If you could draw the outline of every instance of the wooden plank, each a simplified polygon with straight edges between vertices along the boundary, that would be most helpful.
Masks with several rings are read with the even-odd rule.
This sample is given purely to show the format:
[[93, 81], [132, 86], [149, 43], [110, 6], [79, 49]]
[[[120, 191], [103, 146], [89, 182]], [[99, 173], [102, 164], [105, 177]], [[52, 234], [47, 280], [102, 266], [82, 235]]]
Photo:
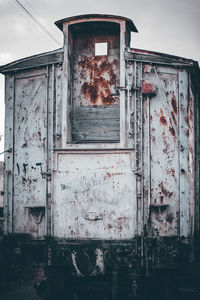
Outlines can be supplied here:
[[89, 142], [91, 142], [110, 141], [115, 142], [119, 141], [119, 130], [108, 131], [104, 131], [98, 130], [100, 131], [94, 130], [91, 131], [74, 133], [73, 134], [72, 136], [74, 141], [79, 142], [84, 141]]
[[77, 142], [84, 141], [95, 141], [93, 142], [100, 141], [119, 141], [120, 124], [120, 120], [119, 116], [120, 106], [111, 106], [109, 107], [79, 107], [74, 109], [72, 131], [72, 136], [73, 140]]
[[78, 107], [74, 108], [73, 114], [73, 118], [74, 120], [78, 120], [83, 119], [81, 120], [91, 119], [89, 120], [95, 119], [93, 120], [99, 119], [103, 120], [104, 119], [108, 119], [115, 118], [113, 119], [119, 118], [120, 114], [120, 107], [118, 106], [99, 106], [97, 107]]
[[103, 130], [119, 130], [120, 128], [120, 122], [119, 118], [117, 119], [101, 119], [93, 120], [95, 119], [78, 120], [73, 122], [73, 132], [76, 131], [78, 131], [82, 129], [86, 129], [93, 128]]
[[179, 99], [180, 103], [179, 108], [179, 129], [180, 155], [180, 166], [179, 170], [180, 174], [180, 236], [188, 237], [190, 233], [190, 221], [189, 223], [190, 218], [189, 213], [190, 215], [190, 192], [189, 169], [189, 163], [188, 159], [189, 155], [189, 139], [188, 134], [189, 130], [188, 117], [188, 73], [184, 70], [179, 70]]

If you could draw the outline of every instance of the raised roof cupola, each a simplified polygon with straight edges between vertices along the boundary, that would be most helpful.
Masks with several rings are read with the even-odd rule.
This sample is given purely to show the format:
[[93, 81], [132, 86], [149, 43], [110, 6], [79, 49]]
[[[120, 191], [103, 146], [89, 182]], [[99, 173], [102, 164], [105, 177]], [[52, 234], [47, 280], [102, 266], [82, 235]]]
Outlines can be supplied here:
[[68, 142], [118, 142], [120, 139], [120, 102], [123, 97], [124, 91], [121, 93], [118, 88], [125, 86], [125, 71], [124, 48], [130, 46], [130, 31], [138, 32], [132, 21], [124, 17], [108, 15], [82, 15], [61, 20], [54, 23], [64, 32], [64, 63], [63, 68], [65, 85], [63, 81], [63, 92], [67, 100], [66, 109], [71, 117], [70, 121], [68, 117], [67, 124], [72, 123], [71, 131], [68, 135]]

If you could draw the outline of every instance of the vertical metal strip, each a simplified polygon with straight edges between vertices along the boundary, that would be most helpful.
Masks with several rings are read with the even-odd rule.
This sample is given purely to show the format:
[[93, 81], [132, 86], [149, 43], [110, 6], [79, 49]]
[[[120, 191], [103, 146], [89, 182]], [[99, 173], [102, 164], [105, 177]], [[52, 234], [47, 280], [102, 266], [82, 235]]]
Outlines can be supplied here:
[[147, 140], [148, 146], [148, 211], [147, 215], [151, 214], [150, 213], [151, 196], [151, 138], [150, 131], [151, 133], [150, 122], [150, 100], [148, 96], [147, 98], [147, 112], [148, 118], [147, 116], [148, 124], [148, 130], [147, 128], [148, 136], [148, 142]]
[[194, 122], [195, 126], [195, 201], [195, 210], [196, 214], [195, 217], [196, 233], [199, 233], [200, 227], [200, 142], [199, 144], [200, 136], [200, 130], [199, 126], [200, 122], [200, 107], [199, 100], [200, 94], [197, 93], [197, 91], [194, 95], [195, 98], [194, 101], [195, 106], [194, 107], [195, 118]]
[[52, 220], [51, 222], [52, 216], [52, 202], [51, 204], [52, 195], [51, 186], [52, 186], [51, 182], [51, 178], [53, 166], [52, 167], [53, 159], [52, 157], [53, 153], [53, 123], [54, 101], [54, 96], [55, 74], [55, 68], [53, 64], [51, 67], [47, 67], [47, 120], [47, 163], [46, 170], [47, 168], [46, 177], [46, 195], [47, 203], [46, 201], [47, 222], [46, 226], [47, 230], [47, 236], [50, 236], [52, 231]]
[[150, 128], [150, 121], [149, 117], [150, 115], [149, 110], [150, 100], [149, 102], [149, 97], [143, 97], [143, 146], [143, 150], [142, 167], [143, 185], [142, 183], [143, 195], [143, 216], [144, 222], [143, 220], [144, 229], [147, 229], [148, 222], [148, 218], [150, 197], [150, 140], [150, 136], [149, 132]]
[[[46, 81], [47, 79], [46, 88], [46, 119], [47, 117], [46, 124], [46, 158], [47, 156], [46, 165], [46, 173], [48, 173], [49, 169], [49, 127], [48, 129], [49, 125], [49, 66], [47, 66], [46, 69]], [[46, 208], [45, 223], [46, 233], [45, 235], [49, 236], [49, 207], [48, 190], [48, 176], [46, 176]]]
[[[126, 93], [125, 89], [120, 89], [120, 141], [121, 147], [125, 147], [126, 145], [126, 135], [127, 137], [126, 130], [126, 112], [125, 93]], [[120, 85], [121, 87], [125, 87], [125, 59], [124, 54], [125, 44], [125, 40], [126, 26], [125, 21], [120, 21]]]
[[194, 97], [192, 89], [192, 85], [190, 75], [189, 76], [189, 85], [188, 83], [189, 89], [189, 93], [188, 97], [189, 103], [189, 149], [189, 166], [190, 186], [190, 215], [191, 237], [194, 233], [194, 229], [195, 225], [194, 225], [195, 205], [195, 178], [195, 153], [194, 149], [195, 149], [194, 127]]
[[4, 234], [6, 235], [13, 232], [13, 219], [12, 221], [13, 216], [13, 179], [14, 173], [13, 175], [14, 170], [13, 166], [14, 146], [13, 141], [14, 143], [14, 133], [13, 129], [14, 121], [14, 113], [15, 99], [14, 101], [15, 94], [15, 90], [14, 92], [15, 86], [14, 87], [15, 80], [14, 75], [6, 75], [5, 86], [6, 92], [5, 109], [6, 113], [5, 124], [5, 150], [10, 149], [10, 151], [5, 153], [5, 160], [4, 193]]
[[189, 170], [189, 160], [188, 162], [189, 154], [189, 139], [188, 134], [189, 130], [188, 117], [188, 74], [186, 70], [179, 70], [179, 136], [180, 140], [179, 151], [179, 157], [180, 165], [179, 169], [180, 197], [180, 236], [188, 237], [190, 233], [190, 215], [189, 217], [190, 209], [190, 193]]
[[13, 227], [14, 207], [14, 185], [15, 187], [14, 180], [14, 175], [15, 153], [15, 74], [13, 77], [13, 127], [12, 142], [12, 146], [13, 150], [12, 155], [13, 153], [12, 162], [12, 196], [10, 200], [11, 205], [10, 212], [10, 232], [14, 233], [13, 232], [14, 228]]
[[68, 99], [69, 95], [69, 84], [68, 80], [70, 67], [68, 66], [70, 65], [69, 58], [69, 51], [68, 32], [68, 25], [65, 25], [63, 29], [64, 37], [64, 57], [62, 75], [62, 98], [61, 96], [62, 102], [62, 108], [61, 113], [62, 125], [61, 123], [62, 128], [61, 132], [62, 140], [62, 148], [66, 148], [67, 144], [67, 143], [70, 139], [69, 135], [70, 135], [68, 126], [67, 125], [69, 113]]
[[143, 200], [142, 183], [143, 185], [142, 176], [142, 140], [143, 142], [142, 133], [142, 127], [143, 115], [142, 108], [143, 110], [142, 101], [141, 89], [142, 73], [142, 63], [138, 63], [136, 67], [136, 75], [135, 79], [136, 81], [136, 88], [135, 95], [136, 93], [135, 104], [135, 162], [136, 188], [137, 210], [137, 234], [141, 236], [143, 229]]
[[55, 130], [55, 125], [56, 125], [54, 121], [56, 109], [56, 82], [55, 73], [56, 71], [54, 63], [52, 66], [52, 78], [51, 97], [51, 115], [50, 113], [51, 118], [50, 119], [51, 129], [50, 133], [51, 143], [49, 147], [50, 157], [50, 163], [51, 161], [49, 172], [52, 175], [48, 178], [48, 182], [49, 188], [48, 186], [49, 195], [48, 200], [49, 198], [49, 213], [50, 223], [49, 225], [50, 235], [52, 235], [53, 226], [52, 223], [53, 212], [52, 205], [53, 185], [53, 176], [52, 178], [53, 172], [53, 166], [54, 162], [53, 153], [53, 149], [55, 141], [55, 138], [53, 138]]

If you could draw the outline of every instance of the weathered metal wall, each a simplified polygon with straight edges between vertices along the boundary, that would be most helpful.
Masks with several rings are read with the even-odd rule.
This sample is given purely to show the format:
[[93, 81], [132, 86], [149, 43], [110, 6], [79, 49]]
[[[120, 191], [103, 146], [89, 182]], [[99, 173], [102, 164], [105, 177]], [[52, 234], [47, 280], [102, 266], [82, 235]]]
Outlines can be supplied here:
[[[163, 58], [157, 58], [156, 63], [147, 63], [143, 54], [135, 59], [133, 53], [124, 49], [126, 34], [125, 22], [121, 21], [114, 24], [101, 22], [92, 24], [96, 26], [92, 33], [88, 33], [89, 25], [78, 24], [64, 25], [65, 41], [65, 54], [63, 64], [54, 64], [43, 67], [17, 72], [13, 75], [7, 75], [6, 86], [6, 149], [10, 150], [6, 153], [5, 198], [5, 232], [30, 233], [35, 237], [51, 235], [58, 237], [77, 238], [125, 239], [146, 233], [150, 236], [188, 236], [193, 232], [196, 225], [195, 198], [197, 187], [195, 183], [194, 162], [197, 156], [195, 149], [194, 109], [195, 95], [189, 75], [190, 68], [167, 62], [163, 63]], [[107, 42], [108, 55], [94, 55], [96, 42]], [[81, 139], [72, 140], [75, 130]], [[101, 33], [106, 30], [106, 34]]]
[[[45, 236], [48, 227], [50, 233], [52, 225], [55, 236], [60, 237], [123, 239], [132, 237], [146, 227], [150, 236], [168, 236], [181, 235], [188, 236], [194, 227], [194, 153], [193, 104], [194, 98], [189, 84], [187, 71], [179, 70], [174, 67], [161, 66], [153, 67], [147, 64], [137, 64], [130, 62], [127, 71], [128, 85], [133, 87], [127, 95], [128, 103], [126, 116], [128, 127], [128, 144], [137, 146], [135, 151], [107, 151], [102, 152], [91, 151], [73, 152], [55, 153], [53, 162], [53, 144], [58, 148], [62, 139], [61, 134], [61, 122], [60, 117], [62, 113], [61, 100], [61, 67], [54, 68], [33, 70], [18, 73], [14, 79], [14, 99], [11, 109], [11, 118], [13, 112], [13, 126], [14, 134], [8, 139], [15, 149], [13, 162], [10, 167], [15, 169], [13, 179], [8, 170], [6, 185], [9, 191], [12, 185], [13, 196], [7, 193], [9, 200], [8, 208], [11, 212], [12, 221], [9, 217], [10, 232], [28, 232], [36, 236]], [[52, 175], [52, 183], [46, 176], [48, 169]], [[135, 76], [141, 79], [135, 84]], [[51, 216], [51, 199], [53, 199], [52, 212]], [[140, 104], [134, 102], [140, 97]], [[98, 145], [92, 148], [99, 149]], [[50, 203], [47, 209], [48, 198]], [[139, 112], [140, 118], [136, 117]]]

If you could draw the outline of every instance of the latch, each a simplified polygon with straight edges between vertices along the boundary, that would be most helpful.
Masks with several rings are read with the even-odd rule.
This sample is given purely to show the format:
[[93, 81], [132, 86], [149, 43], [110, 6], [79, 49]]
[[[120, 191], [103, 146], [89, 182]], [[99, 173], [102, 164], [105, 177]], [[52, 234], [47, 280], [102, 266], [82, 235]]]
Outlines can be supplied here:
[[52, 173], [50, 172], [43, 172], [42, 167], [42, 163], [36, 163], [36, 166], [40, 166], [40, 174], [42, 175], [42, 179], [43, 178], [51, 177]]
[[103, 215], [101, 213], [95, 212], [88, 212], [85, 218], [87, 220], [95, 221], [98, 220], [102, 220], [103, 219]]

